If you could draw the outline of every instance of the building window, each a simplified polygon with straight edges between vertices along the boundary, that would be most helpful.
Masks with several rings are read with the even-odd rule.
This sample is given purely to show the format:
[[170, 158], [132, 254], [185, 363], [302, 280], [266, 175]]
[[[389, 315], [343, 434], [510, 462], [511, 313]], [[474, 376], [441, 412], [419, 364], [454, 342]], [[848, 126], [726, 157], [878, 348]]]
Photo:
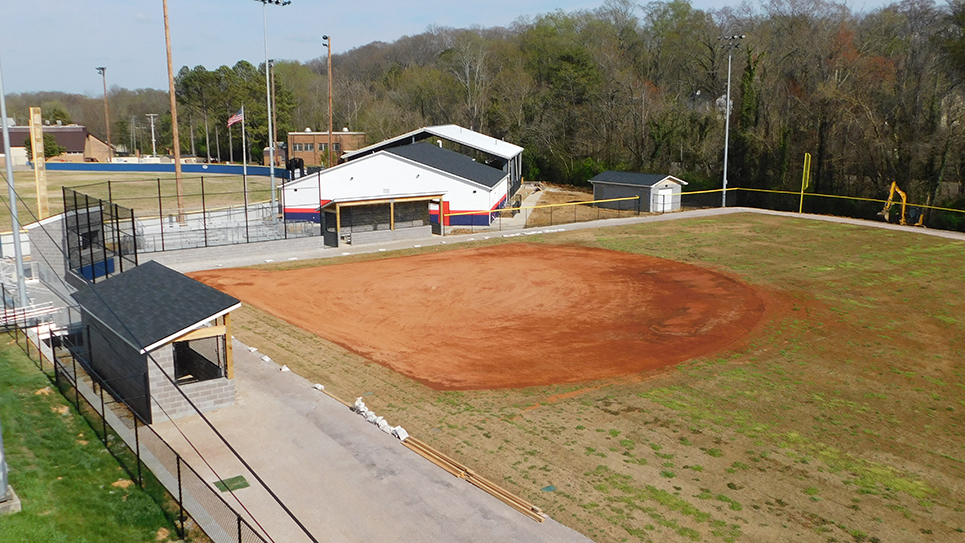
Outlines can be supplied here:
[[189, 383], [209, 380], [225, 376], [227, 361], [224, 335], [207, 338], [187, 341], [173, 342], [175, 378], [179, 385]]
[[325, 143], [320, 143], [319, 146], [319, 151], [322, 152], [323, 152], [327, 151], [327, 144]]
[[293, 146], [293, 151], [298, 152], [302, 151], [303, 149], [303, 145], [300, 143], [294, 143]]
[[314, 144], [312, 143], [306, 143], [304, 149], [306, 151], [314, 151]]
[[336, 153], [340, 152], [340, 143], [336, 143], [338, 142], [334, 143], [333, 144], [333, 149]]

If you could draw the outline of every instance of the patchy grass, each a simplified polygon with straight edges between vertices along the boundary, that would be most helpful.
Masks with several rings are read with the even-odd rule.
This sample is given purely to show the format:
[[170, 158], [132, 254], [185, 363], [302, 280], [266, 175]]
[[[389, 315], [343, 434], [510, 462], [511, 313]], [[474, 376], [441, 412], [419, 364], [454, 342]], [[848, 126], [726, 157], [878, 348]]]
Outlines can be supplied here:
[[[542, 507], [549, 515], [600, 542], [645, 541], [883, 541], [902, 540], [949, 541], [960, 537], [965, 509], [965, 429], [965, 243], [910, 233], [752, 214], [530, 236], [532, 242], [581, 245], [653, 255], [715, 269], [759, 288], [770, 310], [756, 330], [729, 350], [684, 363], [671, 370], [596, 382], [512, 390], [437, 392], [250, 307], [238, 312], [236, 336], [345, 399], [368, 393], [366, 403], [413, 434]], [[382, 254], [324, 262], [328, 264], [395, 256]], [[475, 245], [502, 243], [494, 238]], [[450, 245], [420, 251], [450, 250]], [[539, 491], [552, 484], [556, 492]]]
[[127, 474], [103, 446], [95, 433], [26, 357], [7, 335], [2, 335], [5, 344], [0, 348], [0, 415], [11, 483], [22, 502], [23, 512], [0, 518], [0, 542], [138, 542], [160, 542], [174, 540], [175, 529], [155, 501], [128, 478]]

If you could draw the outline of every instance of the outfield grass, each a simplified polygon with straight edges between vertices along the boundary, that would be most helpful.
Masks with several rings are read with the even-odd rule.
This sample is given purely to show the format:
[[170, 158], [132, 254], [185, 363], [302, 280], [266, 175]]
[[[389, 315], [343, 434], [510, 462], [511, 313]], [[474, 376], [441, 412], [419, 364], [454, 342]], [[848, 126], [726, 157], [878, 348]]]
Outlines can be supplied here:
[[127, 474], [103, 446], [84, 418], [78, 415], [8, 335], [2, 335], [3, 344], [0, 348], [0, 411], [11, 484], [22, 501], [23, 512], [0, 518], [0, 543], [46, 542], [162, 542], [176, 539], [174, 528], [155, 501], [130, 480]]
[[[528, 242], [583, 245], [668, 258], [722, 271], [762, 290], [770, 311], [756, 331], [731, 350], [684, 363], [672, 370], [574, 385], [491, 391], [437, 392], [341, 348], [248, 306], [237, 313], [235, 333], [241, 340], [344, 399], [364, 395], [366, 404], [390, 421], [542, 507], [556, 519], [600, 542], [647, 541], [804, 541], [809, 542], [954, 541], [965, 535], [965, 242], [888, 230], [752, 214], [726, 216], [530, 236]], [[323, 265], [395, 256], [382, 253], [321, 262], [292, 262], [267, 268]], [[405, 251], [405, 255], [451, 249], [452, 245]], [[506, 242], [502, 238], [476, 242], [480, 245]], [[512, 359], [509, 352], [491, 354]]]

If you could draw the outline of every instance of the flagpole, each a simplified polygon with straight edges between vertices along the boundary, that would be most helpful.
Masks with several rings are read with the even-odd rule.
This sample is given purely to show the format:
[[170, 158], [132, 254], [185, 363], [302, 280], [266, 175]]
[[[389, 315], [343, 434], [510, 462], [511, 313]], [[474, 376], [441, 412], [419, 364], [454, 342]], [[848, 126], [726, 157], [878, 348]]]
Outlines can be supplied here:
[[247, 151], [245, 123], [244, 105], [243, 104], [241, 109], [242, 113], [242, 117], [241, 122], [242, 126], [243, 146], [243, 179], [244, 191], [246, 202], [248, 189], [247, 184]]

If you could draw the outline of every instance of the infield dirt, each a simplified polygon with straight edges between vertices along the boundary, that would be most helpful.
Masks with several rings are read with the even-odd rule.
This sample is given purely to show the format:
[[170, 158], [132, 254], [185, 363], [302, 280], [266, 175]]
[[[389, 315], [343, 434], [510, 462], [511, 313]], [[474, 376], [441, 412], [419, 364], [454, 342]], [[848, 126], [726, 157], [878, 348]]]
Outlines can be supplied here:
[[650, 371], [720, 350], [742, 339], [760, 320], [766, 308], [763, 298], [752, 288], [721, 273], [691, 265], [649, 256], [583, 247], [534, 244], [511, 244], [357, 263], [282, 271], [239, 269], [213, 270], [191, 274], [194, 278], [437, 390], [475, 390], [582, 382]]

